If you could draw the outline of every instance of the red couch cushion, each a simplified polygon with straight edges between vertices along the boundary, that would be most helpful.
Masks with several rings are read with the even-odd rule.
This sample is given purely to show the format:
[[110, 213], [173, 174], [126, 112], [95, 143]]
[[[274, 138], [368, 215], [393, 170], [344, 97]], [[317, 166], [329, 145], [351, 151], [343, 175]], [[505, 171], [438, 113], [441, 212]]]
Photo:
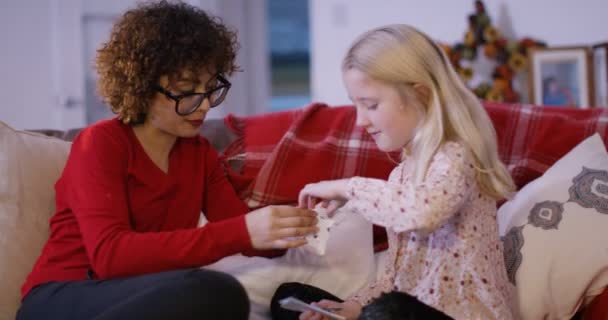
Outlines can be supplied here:
[[604, 292], [592, 300], [592, 301], [585, 309], [583, 316], [583, 320], [608, 320], [608, 288]]
[[598, 131], [605, 143], [608, 143], [608, 108], [583, 109], [531, 106], [533, 105], [489, 103], [485, 102], [484, 105], [493, 123], [497, 133], [498, 147], [501, 158], [508, 167], [516, 184], [520, 188], [541, 175], [560, 158], [586, 138]]

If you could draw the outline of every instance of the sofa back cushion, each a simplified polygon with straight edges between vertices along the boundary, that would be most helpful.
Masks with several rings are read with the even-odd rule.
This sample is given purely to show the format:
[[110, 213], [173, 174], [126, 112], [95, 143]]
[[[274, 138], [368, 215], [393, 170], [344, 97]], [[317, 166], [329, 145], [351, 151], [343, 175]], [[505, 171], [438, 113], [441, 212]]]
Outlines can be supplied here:
[[[519, 189], [539, 177], [554, 163], [586, 138], [597, 132], [605, 143], [608, 143], [608, 108], [597, 108], [583, 109], [536, 106], [532, 105], [482, 102], [496, 130], [500, 157], [507, 166]], [[301, 116], [302, 109], [283, 111], [246, 117], [237, 117], [230, 115], [226, 118], [227, 125], [236, 135], [232, 144], [225, 149], [223, 156], [230, 161], [232, 167], [240, 168], [240, 178], [239, 182], [244, 182], [243, 188], [248, 187], [256, 177], [261, 167], [271, 156], [275, 146], [279, 143], [295, 120]], [[315, 125], [329, 122], [335, 114], [330, 111], [326, 111], [307, 121], [316, 121]], [[339, 120], [353, 122], [347, 125], [354, 124], [354, 117]], [[330, 132], [319, 130], [319, 134]], [[347, 106], [338, 108], [353, 108]], [[354, 147], [351, 152], [357, 152]], [[239, 165], [233, 164], [239, 161]]]
[[508, 168], [515, 182], [519, 189], [531, 181], [539, 177], [558, 160], [584, 140], [597, 132], [604, 143], [608, 143], [608, 108], [601, 108], [581, 109], [557, 107], [547, 107], [519, 104], [509, 104], [484, 102], [485, 107], [492, 121], [497, 133], [498, 147], [501, 158]]
[[[236, 134], [226, 126], [223, 119], [206, 119], [200, 130], [201, 135], [207, 138], [213, 147], [219, 152], [221, 152], [237, 138]], [[75, 128], [67, 130], [44, 129], [30, 130], [31, 132], [40, 133], [50, 137], [58, 138], [67, 141], [72, 141], [80, 132], [83, 128]]]
[[20, 302], [20, 288], [38, 256], [48, 236], [49, 230], [48, 221], [54, 210], [54, 184], [60, 175], [68, 156], [70, 143], [62, 140], [31, 132], [17, 131], [0, 121], [0, 289], [0, 319], [13, 319]]

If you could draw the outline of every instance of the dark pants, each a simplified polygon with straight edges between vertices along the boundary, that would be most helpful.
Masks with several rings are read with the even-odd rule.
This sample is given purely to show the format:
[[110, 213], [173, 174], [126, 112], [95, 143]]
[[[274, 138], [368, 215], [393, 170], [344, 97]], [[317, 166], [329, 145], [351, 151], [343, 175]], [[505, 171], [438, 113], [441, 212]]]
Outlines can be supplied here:
[[201, 269], [188, 269], [110, 280], [90, 280], [63, 282], [53, 282], [37, 286], [25, 298], [17, 316], [17, 320], [55, 319], [68, 320], [131, 320], [135, 319], [148, 320], [188, 320], [192, 319], [201, 320], [209, 319], [214, 320], [226, 319], [233, 320], [247, 319], [249, 314], [249, 302], [246, 292], [239, 282], [231, 276], [223, 273]]
[[286, 283], [281, 284], [274, 294], [271, 300], [271, 312], [273, 320], [295, 320], [299, 318], [300, 312], [297, 312], [281, 308], [279, 301], [282, 299], [293, 296], [307, 303], [316, 302], [324, 299], [342, 302], [343, 300], [326, 291], [316, 287], [296, 282]]
[[[383, 294], [379, 297], [375, 299], [368, 305], [364, 306], [358, 320], [396, 320], [413, 319], [436, 320], [454, 320], [442, 312], [420, 301], [415, 297], [403, 292], [393, 291], [392, 292]], [[283, 283], [277, 290], [273, 296], [271, 302], [271, 311], [273, 320], [295, 320], [299, 318], [300, 313], [280, 308], [279, 302], [281, 299], [293, 296], [307, 303], [314, 302], [324, 299], [343, 302], [341, 299], [319, 288], [300, 283]]]

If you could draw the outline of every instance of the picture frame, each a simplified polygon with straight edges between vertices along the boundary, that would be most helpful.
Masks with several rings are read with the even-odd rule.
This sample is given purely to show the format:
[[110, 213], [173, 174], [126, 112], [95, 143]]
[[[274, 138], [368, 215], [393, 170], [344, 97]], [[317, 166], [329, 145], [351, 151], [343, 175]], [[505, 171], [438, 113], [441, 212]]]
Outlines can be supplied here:
[[593, 59], [594, 81], [595, 86], [594, 95], [595, 105], [599, 107], [608, 107], [608, 42], [592, 45], [593, 55]]
[[591, 47], [575, 47], [534, 48], [530, 50], [529, 55], [530, 68], [529, 77], [531, 102], [536, 105], [584, 108], [588, 108], [594, 105], [593, 72], [591, 60]]

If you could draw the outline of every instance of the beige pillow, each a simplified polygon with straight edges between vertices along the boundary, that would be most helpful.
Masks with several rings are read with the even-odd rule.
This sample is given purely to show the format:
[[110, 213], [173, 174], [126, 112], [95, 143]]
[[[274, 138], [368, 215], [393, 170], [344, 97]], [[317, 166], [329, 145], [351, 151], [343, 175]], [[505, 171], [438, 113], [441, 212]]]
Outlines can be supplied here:
[[510, 279], [516, 286], [519, 319], [525, 320], [548, 319], [570, 319], [584, 302], [603, 291], [608, 283], [608, 154], [600, 136], [596, 133], [582, 142], [557, 162], [540, 177], [522, 188], [513, 199], [505, 203], [498, 211], [499, 227], [504, 243], [506, 264]]
[[67, 159], [71, 143], [31, 132], [17, 131], [0, 121], [0, 313], [0, 319], [14, 319], [16, 311], [20, 303], [20, 288], [40, 253], [49, 233], [48, 221], [54, 210], [54, 184], [59, 177]]

